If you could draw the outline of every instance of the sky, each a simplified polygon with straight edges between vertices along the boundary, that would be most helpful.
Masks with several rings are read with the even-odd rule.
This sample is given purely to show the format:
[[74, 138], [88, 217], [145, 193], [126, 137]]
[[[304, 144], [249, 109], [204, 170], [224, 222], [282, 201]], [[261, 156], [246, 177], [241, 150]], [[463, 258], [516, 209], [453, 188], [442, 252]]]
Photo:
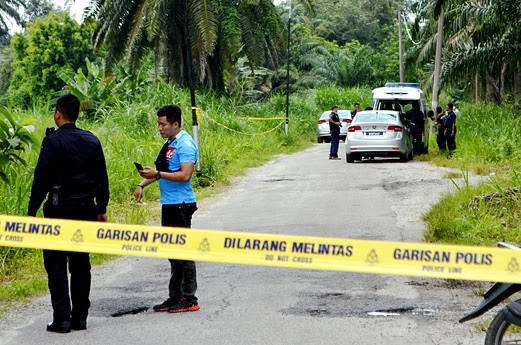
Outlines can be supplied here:
[[[83, 11], [86, 6], [88, 5], [89, 1], [90, 0], [75, 0], [71, 1], [67, 1], [72, 3], [70, 6], [70, 13], [73, 18], [80, 23], [81, 23], [83, 15]], [[53, 3], [57, 6], [64, 7], [65, 4], [67, 0], [52, 0]]]

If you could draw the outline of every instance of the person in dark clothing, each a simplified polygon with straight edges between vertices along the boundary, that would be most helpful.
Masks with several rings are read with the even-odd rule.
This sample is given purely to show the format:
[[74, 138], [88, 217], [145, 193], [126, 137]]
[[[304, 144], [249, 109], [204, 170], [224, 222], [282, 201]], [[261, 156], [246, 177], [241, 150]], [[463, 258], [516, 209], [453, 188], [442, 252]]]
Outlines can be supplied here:
[[[79, 115], [80, 102], [76, 96], [69, 94], [60, 97], [57, 101], [53, 119], [58, 127], [57, 131], [49, 131], [43, 140], [41, 150], [35, 171], [28, 208], [28, 216], [35, 216], [45, 198], [48, 197], [43, 206], [44, 217], [107, 222], [106, 208], [109, 201], [109, 185], [104, 154], [99, 140], [90, 132], [77, 128], [75, 123]], [[53, 310], [53, 321], [47, 325], [47, 332], [67, 333], [71, 330], [84, 330], [87, 326], [86, 322], [90, 305], [91, 268], [89, 254], [69, 251], [43, 250], [44, 266], [48, 275], [48, 284]], [[71, 276], [70, 293], [67, 272], [67, 262]]]
[[351, 111], [351, 119], [353, 120], [358, 112], [360, 111], [360, 105], [358, 102], [354, 104], [354, 109], [355, 110]]
[[436, 109], [437, 115], [436, 114], [437, 134], [437, 143], [440, 151], [442, 151], [446, 150], [446, 146], [445, 129], [443, 124], [444, 120], [445, 113], [443, 112], [442, 107], [438, 106]]
[[455, 136], [456, 134], [456, 115], [454, 111], [453, 112], [454, 106], [452, 103], [448, 103], [446, 109], [448, 114], [443, 118], [444, 133], [450, 155], [452, 155], [456, 148]]
[[341, 160], [338, 156], [338, 152], [340, 136], [340, 132], [341, 124], [338, 113], [338, 106], [333, 106], [332, 111], [329, 118], [329, 122], [331, 138], [331, 142], [329, 158], [331, 160]]
[[422, 136], [424, 125], [424, 113], [420, 110], [419, 103], [416, 101], [412, 103], [412, 109], [405, 113], [404, 117], [410, 124], [411, 135], [413, 140], [413, 149], [415, 154], [423, 153], [423, 147]]
[[397, 103], [395, 103], [394, 106], [394, 110], [398, 112], [401, 116], [403, 113], [403, 108], [401, 104]]

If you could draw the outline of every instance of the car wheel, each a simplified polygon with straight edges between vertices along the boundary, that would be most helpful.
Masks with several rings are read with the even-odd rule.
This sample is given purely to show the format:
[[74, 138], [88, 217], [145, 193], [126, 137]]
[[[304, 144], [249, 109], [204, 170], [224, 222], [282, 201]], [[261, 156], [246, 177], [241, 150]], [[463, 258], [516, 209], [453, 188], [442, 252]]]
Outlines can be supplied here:
[[323, 143], [323, 139], [321, 137], [317, 137], [317, 142], [319, 143]]
[[400, 154], [400, 161], [403, 162], [407, 162], [408, 160], [408, 154], [406, 153], [402, 153], [404, 154]]
[[350, 154], [346, 154], [346, 163], [354, 163], [354, 159], [352, 155]]

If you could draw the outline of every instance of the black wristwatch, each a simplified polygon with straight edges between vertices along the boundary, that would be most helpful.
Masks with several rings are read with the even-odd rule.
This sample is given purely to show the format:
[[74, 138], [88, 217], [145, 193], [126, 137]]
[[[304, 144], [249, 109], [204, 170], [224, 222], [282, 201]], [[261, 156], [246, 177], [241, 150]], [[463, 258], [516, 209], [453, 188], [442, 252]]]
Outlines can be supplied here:
[[155, 179], [157, 180], [161, 179], [161, 175], [160, 171], [157, 171]]

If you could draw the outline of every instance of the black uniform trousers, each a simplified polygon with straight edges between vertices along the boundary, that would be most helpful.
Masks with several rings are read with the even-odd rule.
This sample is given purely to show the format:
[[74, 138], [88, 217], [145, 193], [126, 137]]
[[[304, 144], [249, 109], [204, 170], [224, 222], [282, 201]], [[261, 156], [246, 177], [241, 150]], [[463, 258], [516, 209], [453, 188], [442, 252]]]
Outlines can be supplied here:
[[[49, 250], [43, 250], [44, 265], [48, 276], [48, 285], [51, 297], [51, 301], [53, 309], [53, 322], [86, 320], [90, 303], [89, 297], [91, 284], [91, 268], [89, 254], [76, 252]], [[54, 218], [69, 219], [91, 221], [97, 221], [98, 217], [98, 211], [93, 200], [89, 200], [57, 206], [52, 206], [49, 200], [44, 204], [44, 216], [47, 218]], [[67, 272], [67, 263], [71, 278], [69, 296], [69, 288]]]
[[[173, 259], [169, 259], [171, 266], [171, 275], [169, 285], [169, 293], [170, 297], [177, 300], [185, 297], [188, 302], [197, 303], [198, 298], [195, 295], [197, 289], [196, 270], [196, 265], [194, 261]], [[162, 205], [162, 226], [190, 228], [192, 216], [197, 209], [196, 203], [184, 203], [182, 204]]]

